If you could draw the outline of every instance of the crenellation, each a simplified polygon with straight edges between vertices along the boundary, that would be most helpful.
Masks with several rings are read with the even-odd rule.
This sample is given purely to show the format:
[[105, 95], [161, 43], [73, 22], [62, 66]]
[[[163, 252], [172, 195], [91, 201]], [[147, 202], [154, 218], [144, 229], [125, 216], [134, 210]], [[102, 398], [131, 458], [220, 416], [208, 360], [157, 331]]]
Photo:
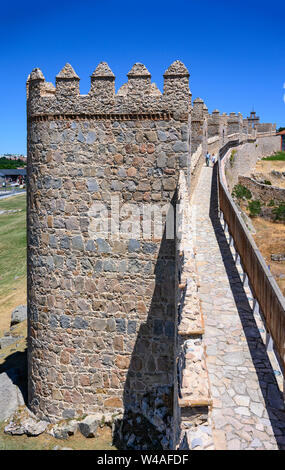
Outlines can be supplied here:
[[191, 156], [195, 153], [200, 145], [202, 145], [202, 153], [206, 153], [207, 149], [207, 137], [208, 133], [207, 128], [208, 128], [207, 123], [207, 117], [208, 113], [204, 108], [204, 102], [201, 98], [197, 98], [193, 101], [193, 105], [191, 119]]
[[80, 78], [69, 63], [67, 63], [60, 72], [56, 75], [56, 96], [58, 100], [64, 99], [68, 101], [75, 98], [80, 94], [79, 85]]
[[106, 62], [101, 62], [94, 71], [91, 76], [91, 86], [89, 94], [91, 97], [95, 97], [99, 100], [103, 102], [107, 102], [109, 101], [114, 102], [115, 94], [115, 76], [109, 66]]
[[209, 115], [208, 108], [204, 102], [203, 110], [204, 112], [204, 116], [206, 116], [208, 118]]
[[88, 95], [79, 95], [79, 77], [68, 63], [57, 76], [55, 94], [52, 88], [44, 86], [44, 78], [41, 72], [34, 72], [32, 79], [33, 86], [29, 85], [30, 97], [28, 104], [28, 117], [72, 114], [80, 116], [100, 113], [104, 114], [151, 113], [160, 113], [171, 112], [175, 113], [176, 119], [186, 120], [191, 106], [191, 94], [189, 88], [189, 73], [184, 65], [177, 61], [164, 73], [164, 91], [162, 95], [156, 85], [151, 82], [151, 75], [143, 64], [136, 63], [128, 74], [128, 81], [115, 96], [115, 77], [108, 65], [104, 63], [99, 64], [91, 76], [91, 87]]
[[221, 128], [222, 124], [222, 121], [219, 110], [215, 109], [212, 113], [208, 118], [208, 137], [220, 136], [222, 132]]
[[128, 79], [128, 93], [134, 95], [139, 94], [150, 94], [151, 80], [151, 75], [147, 69], [144, 65], [140, 63], [136, 63], [128, 73], [127, 75]]
[[235, 114], [237, 113], [231, 112], [228, 117], [227, 124], [227, 134], [229, 135], [237, 133], [242, 133], [243, 125], [243, 118], [241, 114], [242, 113]]
[[42, 94], [44, 87], [45, 82], [45, 78], [42, 72], [39, 68], [34, 68], [31, 73], [28, 77], [27, 82], [28, 91], [27, 95], [30, 99], [31, 101], [34, 97], [37, 101]]
[[189, 108], [191, 105], [191, 93], [189, 89], [189, 79], [190, 75], [188, 70], [185, 66], [181, 61], [177, 60], [178, 61], [173, 62], [165, 72], [163, 76], [164, 78], [164, 85], [163, 98], [167, 105], [172, 106], [172, 109], [177, 111], [177, 106], [179, 102], [179, 111], [184, 112], [189, 112]]

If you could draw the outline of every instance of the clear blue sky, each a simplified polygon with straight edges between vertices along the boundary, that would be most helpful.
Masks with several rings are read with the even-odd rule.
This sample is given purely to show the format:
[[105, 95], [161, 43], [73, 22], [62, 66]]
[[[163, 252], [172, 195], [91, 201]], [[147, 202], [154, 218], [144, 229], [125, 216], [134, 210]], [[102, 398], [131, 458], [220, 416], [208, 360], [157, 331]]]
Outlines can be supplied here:
[[205, 100], [210, 112], [217, 108], [222, 112], [241, 112], [245, 117], [254, 105], [263, 122], [276, 122], [278, 126], [285, 125], [285, 104], [283, 99], [285, 76], [285, 4], [284, 0], [271, 2], [251, 0], [237, 2], [213, 0], [163, 0], [125, 1], [103, 0], [83, 1], [63, 0], [43, 2], [42, 1], [1, 2], [0, 34], [1, 38], [1, 62], [0, 153], [11, 152], [26, 153], [26, 124], [25, 83], [27, 76], [34, 67], [41, 67], [47, 81], [54, 82], [55, 76], [66, 62], [70, 62], [81, 79], [80, 85], [81, 93], [88, 93], [91, 74], [100, 61], [107, 61], [116, 76], [116, 89], [126, 81], [126, 74], [135, 62], [143, 62], [151, 73], [153, 79], [162, 91], [163, 82], [162, 75], [167, 67], [176, 59], [182, 60], [190, 71], [190, 87], [194, 98], [199, 96]]

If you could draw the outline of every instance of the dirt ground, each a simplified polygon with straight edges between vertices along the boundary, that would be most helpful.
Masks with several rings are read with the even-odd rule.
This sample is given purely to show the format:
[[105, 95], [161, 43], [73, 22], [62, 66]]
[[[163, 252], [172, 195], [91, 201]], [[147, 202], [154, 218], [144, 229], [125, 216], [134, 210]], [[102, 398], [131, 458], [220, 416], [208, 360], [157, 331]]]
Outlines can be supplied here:
[[285, 188], [285, 177], [283, 178], [279, 178], [271, 174], [271, 170], [276, 170], [280, 172], [285, 172], [285, 161], [267, 161], [261, 160], [257, 162], [255, 169], [253, 173], [256, 174], [262, 174], [264, 179], [271, 181], [271, 182], [273, 186], [277, 186], [283, 188]]
[[12, 287], [12, 291], [7, 295], [0, 295], [0, 337], [3, 336], [4, 332], [8, 331], [10, 326], [11, 316], [13, 309], [20, 305], [27, 305], [26, 277], [25, 277], [14, 283], [14, 287]]
[[271, 260], [271, 254], [285, 254], [285, 224], [283, 223], [272, 222], [260, 217], [252, 218], [252, 220], [256, 233], [253, 237], [260, 251], [271, 271], [284, 296], [285, 296], [285, 262], [277, 262]]
[[[253, 237], [259, 249], [271, 271], [284, 296], [285, 296], [285, 262], [277, 262], [271, 260], [271, 254], [285, 254], [285, 223], [279, 222], [274, 222], [261, 217], [255, 217], [251, 219], [257, 233]], [[257, 162], [254, 172], [258, 176], [262, 175], [263, 178], [271, 181], [272, 185], [285, 188], [285, 178], [279, 178], [271, 174], [272, 169], [281, 172], [285, 172], [285, 161], [269, 161], [261, 160]], [[242, 208], [248, 213], [245, 209], [245, 207]]]
[[[9, 329], [12, 310], [19, 305], [27, 303], [26, 296], [26, 194], [20, 194], [0, 201], [0, 336]], [[4, 213], [5, 211], [17, 210], [17, 212]]]
[[12, 436], [4, 433], [5, 424], [0, 425], [0, 450], [55, 450], [55, 447], [66, 448], [73, 450], [117, 450], [112, 444], [112, 440], [111, 429], [106, 426], [102, 429], [98, 429], [98, 436], [95, 438], [84, 438], [78, 431], [75, 435], [71, 436], [67, 439], [57, 439], [45, 433], [36, 437], [18, 436]]
[[[112, 433], [110, 427], [106, 426], [98, 431], [98, 437], [87, 439], [78, 432], [74, 435], [64, 440], [57, 439], [46, 433], [36, 437], [18, 436], [12, 436], [4, 433], [4, 428], [7, 423], [0, 423], [0, 450], [52, 450], [56, 447], [64, 448], [66, 447], [75, 450], [116, 450], [116, 448], [112, 443]], [[12, 368], [16, 368], [21, 370], [23, 374], [23, 379], [21, 382], [21, 388], [25, 401], [27, 398], [27, 384], [26, 380], [27, 370], [27, 320], [11, 328], [11, 335], [20, 337], [17, 342], [0, 350], [0, 374]]]

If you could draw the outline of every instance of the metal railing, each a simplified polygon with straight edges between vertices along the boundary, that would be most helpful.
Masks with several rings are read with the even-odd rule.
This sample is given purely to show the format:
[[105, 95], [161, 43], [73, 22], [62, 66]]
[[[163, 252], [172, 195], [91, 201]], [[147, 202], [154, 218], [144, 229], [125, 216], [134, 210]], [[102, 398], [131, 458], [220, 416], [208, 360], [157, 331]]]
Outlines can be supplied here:
[[278, 354], [284, 378], [285, 374], [285, 300], [274, 278], [270, 272], [263, 258], [239, 213], [236, 206], [227, 189], [223, 181], [221, 160], [231, 147], [239, 145], [236, 141], [228, 143], [220, 149], [218, 163], [218, 175], [219, 205], [230, 234], [233, 239], [244, 270], [247, 274], [251, 290], [258, 304], [264, 318], [266, 327], [274, 342], [275, 348]]

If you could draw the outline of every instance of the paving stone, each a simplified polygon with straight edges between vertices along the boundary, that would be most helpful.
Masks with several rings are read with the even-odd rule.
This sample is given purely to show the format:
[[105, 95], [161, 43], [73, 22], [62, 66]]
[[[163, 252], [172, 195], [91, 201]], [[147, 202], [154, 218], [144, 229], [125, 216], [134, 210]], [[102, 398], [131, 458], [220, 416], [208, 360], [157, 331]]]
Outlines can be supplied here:
[[234, 401], [235, 401], [237, 405], [244, 406], [246, 407], [249, 406], [250, 400], [250, 398], [246, 396], [241, 395], [237, 395], [234, 397]]
[[[197, 256], [197, 267], [200, 285], [198, 294], [202, 302], [202, 309], [205, 321], [205, 333], [204, 337], [208, 352], [207, 363], [213, 401], [213, 407], [211, 415], [215, 448], [240, 449], [278, 449], [277, 438], [280, 446], [282, 437], [276, 438], [271, 424], [273, 413], [270, 412], [271, 420], [267, 419], [268, 415], [261, 388], [271, 391], [269, 384], [275, 382], [260, 335], [259, 327], [256, 323], [246, 296], [252, 296], [249, 289], [244, 290], [240, 275], [237, 271], [218, 217], [213, 212], [209, 218], [212, 182], [212, 171], [204, 166], [202, 170], [192, 200], [192, 209], [196, 218], [193, 223], [196, 228], [194, 239]], [[273, 404], [277, 412], [279, 407], [275, 384], [272, 388]], [[275, 432], [284, 419], [276, 415]], [[267, 407], [270, 401], [268, 397]]]

